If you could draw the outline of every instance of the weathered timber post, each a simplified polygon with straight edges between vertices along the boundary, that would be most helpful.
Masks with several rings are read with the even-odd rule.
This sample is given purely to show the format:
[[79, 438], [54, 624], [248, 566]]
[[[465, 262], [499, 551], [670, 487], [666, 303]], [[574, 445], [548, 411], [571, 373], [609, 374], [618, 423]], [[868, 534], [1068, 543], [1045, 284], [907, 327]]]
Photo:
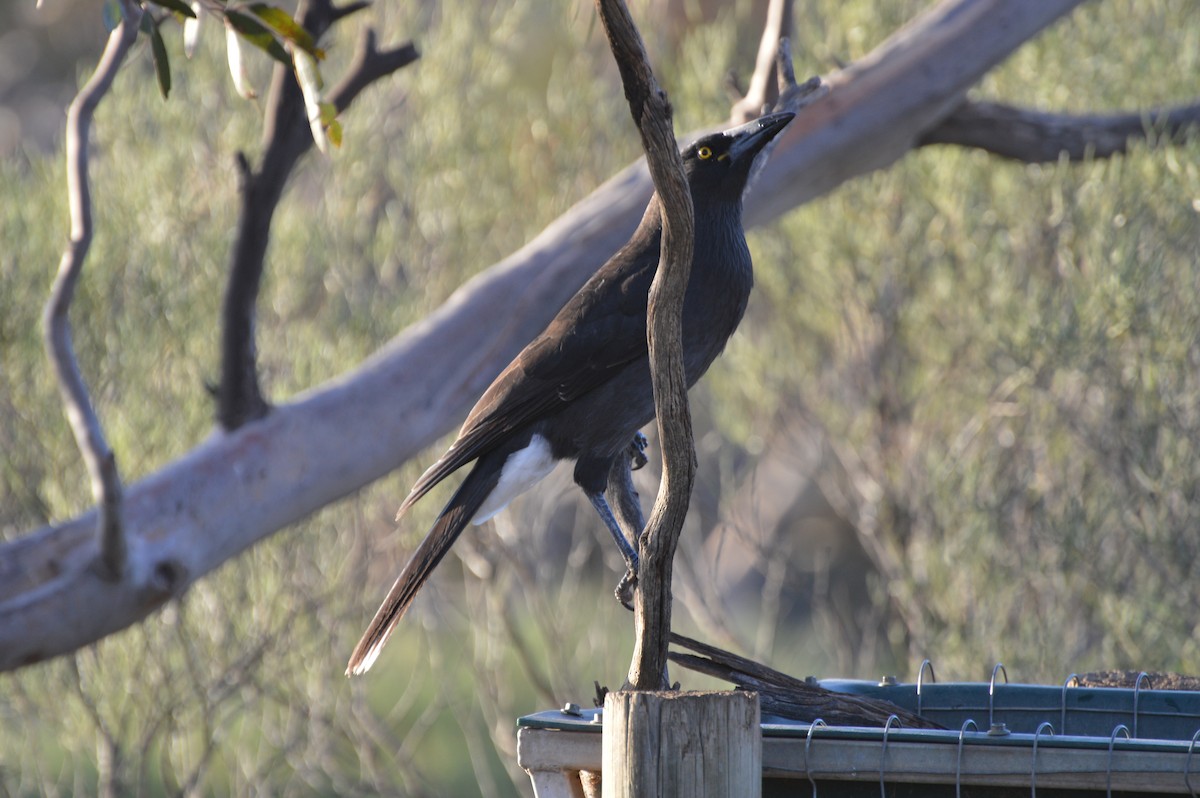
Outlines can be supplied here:
[[760, 711], [757, 693], [741, 691], [713, 692], [641, 691], [609, 692], [605, 697], [602, 748], [602, 798], [760, 798], [762, 792]]

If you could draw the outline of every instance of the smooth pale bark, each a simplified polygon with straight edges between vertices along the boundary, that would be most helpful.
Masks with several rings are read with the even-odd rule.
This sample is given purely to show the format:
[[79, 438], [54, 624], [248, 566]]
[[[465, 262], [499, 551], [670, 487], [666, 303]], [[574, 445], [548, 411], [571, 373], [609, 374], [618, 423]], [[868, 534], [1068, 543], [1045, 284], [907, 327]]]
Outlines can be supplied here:
[[[643, 165], [627, 168], [550, 225], [528, 245], [464, 285], [441, 308], [408, 329], [353, 371], [273, 409], [268, 416], [231, 434], [216, 433], [187, 454], [125, 490], [125, 521], [128, 551], [122, 580], [105, 583], [93, 567], [97, 554], [94, 511], [0, 546], [0, 670], [9, 670], [77, 649], [140, 620], [200, 577], [263, 538], [387, 474], [456, 425], [495, 375], [548, 321], [565, 300], [630, 236], [648, 200], [651, 183]], [[861, 62], [828, 77], [831, 94], [815, 103], [782, 134], [769, 164], [747, 199], [747, 223], [762, 224], [858, 175], [892, 164], [961, 102], [967, 88], [1021, 44], [1077, 4], [1078, 0], [960, 0], [938, 4], [892, 37]], [[507, 325], [479, 338], [478, 319], [496, 319], [494, 308], [504, 307]]]

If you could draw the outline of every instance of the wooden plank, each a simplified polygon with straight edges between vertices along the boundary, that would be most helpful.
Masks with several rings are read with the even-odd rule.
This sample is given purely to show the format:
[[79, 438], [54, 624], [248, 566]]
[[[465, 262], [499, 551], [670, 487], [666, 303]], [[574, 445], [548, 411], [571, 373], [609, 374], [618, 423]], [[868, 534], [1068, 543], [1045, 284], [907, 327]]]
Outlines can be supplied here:
[[601, 734], [529, 728], [522, 728], [518, 730], [517, 759], [519, 766], [528, 771], [567, 771], [578, 770], [599, 771], [601, 767]]

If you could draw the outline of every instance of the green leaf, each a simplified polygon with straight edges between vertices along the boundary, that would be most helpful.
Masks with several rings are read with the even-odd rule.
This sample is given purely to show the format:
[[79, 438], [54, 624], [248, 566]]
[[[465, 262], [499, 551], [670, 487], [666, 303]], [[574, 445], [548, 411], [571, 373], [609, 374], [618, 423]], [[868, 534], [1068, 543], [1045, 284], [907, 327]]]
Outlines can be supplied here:
[[195, 18], [196, 15], [190, 6], [185, 3], [181, 0], [148, 0], [151, 2], [164, 8], [182, 15], [188, 18]]
[[247, 41], [263, 50], [280, 63], [291, 67], [292, 61], [280, 43], [269, 30], [250, 16], [237, 11], [226, 10], [226, 19], [237, 33]]
[[310, 33], [305, 29], [290, 15], [282, 9], [263, 3], [256, 3], [249, 6], [250, 10], [267, 25], [278, 33], [283, 38], [293, 43], [319, 60], [325, 57], [324, 51], [317, 47]]
[[[164, 100], [168, 98], [172, 85], [168, 53], [157, 22], [154, 22], [150, 30], [151, 50], [159, 87]], [[146, 14], [143, 18], [148, 18], [152, 15]]]
[[326, 132], [329, 140], [335, 147], [340, 148], [342, 144], [343, 136], [343, 132], [341, 122], [335, 119], [327, 125]]

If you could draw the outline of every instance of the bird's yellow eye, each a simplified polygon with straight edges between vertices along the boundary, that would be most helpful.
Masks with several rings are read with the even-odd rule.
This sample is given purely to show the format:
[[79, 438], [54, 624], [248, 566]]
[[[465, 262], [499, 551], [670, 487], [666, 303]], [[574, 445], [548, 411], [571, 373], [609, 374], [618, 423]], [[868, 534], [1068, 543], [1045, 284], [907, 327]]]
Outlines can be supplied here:
[[712, 157], [713, 153], [711, 149], [707, 146], [701, 146], [697, 151], [698, 157], [702, 160], [706, 160]]

